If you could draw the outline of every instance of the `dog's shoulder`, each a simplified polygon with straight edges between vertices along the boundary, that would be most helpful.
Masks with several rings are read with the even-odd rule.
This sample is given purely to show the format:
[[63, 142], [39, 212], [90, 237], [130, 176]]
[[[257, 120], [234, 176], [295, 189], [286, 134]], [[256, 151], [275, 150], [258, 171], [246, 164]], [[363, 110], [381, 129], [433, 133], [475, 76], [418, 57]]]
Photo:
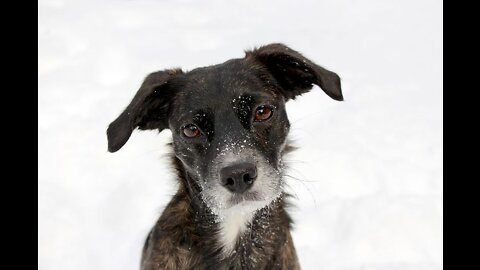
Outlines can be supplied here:
[[184, 193], [178, 192], [165, 209], [163, 213], [149, 234], [144, 245], [141, 266], [141, 270], [160, 269], [207, 269], [207, 267], [203, 262], [203, 258], [202, 254], [197, 254], [193, 247], [197, 237], [195, 231], [192, 212]]

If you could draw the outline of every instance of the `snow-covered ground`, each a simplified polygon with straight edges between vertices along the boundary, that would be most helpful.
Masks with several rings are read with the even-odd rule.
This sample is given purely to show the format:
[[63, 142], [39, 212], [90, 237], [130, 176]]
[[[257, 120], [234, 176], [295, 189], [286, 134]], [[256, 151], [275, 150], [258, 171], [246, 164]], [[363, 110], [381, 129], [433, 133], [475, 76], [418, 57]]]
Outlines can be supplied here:
[[179, 66], [187, 70], [243, 56], [243, 50], [272, 42], [283, 42], [320, 64], [338, 73], [342, 78], [345, 102], [334, 102], [317, 87], [288, 106], [293, 138], [300, 149], [288, 158], [292, 168], [289, 174], [301, 180], [288, 179], [291, 192], [296, 196], [292, 213], [296, 222], [293, 236], [303, 269], [426, 270], [443, 268], [443, 135], [443, 67], [442, 0], [301, 1], [269, 0], [198, 1], [190, 0], [147, 1], [39, 0], [39, 242], [38, 264], [41, 270], [138, 269], [142, 244], [147, 233], [175, 190], [174, 182], [165, 154], [170, 132], [135, 132], [124, 148], [115, 154], [107, 153], [106, 127], [129, 102], [146, 74], [155, 70]]

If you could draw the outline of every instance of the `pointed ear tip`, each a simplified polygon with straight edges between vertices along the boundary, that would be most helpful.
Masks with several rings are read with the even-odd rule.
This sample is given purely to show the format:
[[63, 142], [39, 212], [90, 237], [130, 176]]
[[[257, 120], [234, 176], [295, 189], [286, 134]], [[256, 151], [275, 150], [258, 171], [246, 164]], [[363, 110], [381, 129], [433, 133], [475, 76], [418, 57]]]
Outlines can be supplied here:
[[119, 150], [124, 144], [121, 144], [115, 141], [115, 139], [113, 135], [114, 134], [112, 131], [111, 126], [111, 124], [107, 130], [108, 151], [108, 152], [113, 153]]
[[109, 136], [108, 137], [108, 152], [113, 153], [119, 150], [123, 145], [124, 144], [119, 144], [118, 142], [114, 142], [113, 140], [114, 139]]
[[119, 150], [119, 148], [113, 145], [109, 144], [108, 147], [108, 152], [113, 153]]
[[114, 133], [107, 132], [108, 150], [108, 152], [112, 153], [116, 152], [122, 148], [126, 143], [128, 140], [130, 136], [130, 134], [128, 134], [128, 136], [121, 138], [114, 136], [116, 134]]
[[128, 127], [121, 117], [109, 124], [106, 132], [108, 145], [108, 152], [113, 153], [117, 151], [123, 147], [126, 143], [130, 137], [133, 130]]

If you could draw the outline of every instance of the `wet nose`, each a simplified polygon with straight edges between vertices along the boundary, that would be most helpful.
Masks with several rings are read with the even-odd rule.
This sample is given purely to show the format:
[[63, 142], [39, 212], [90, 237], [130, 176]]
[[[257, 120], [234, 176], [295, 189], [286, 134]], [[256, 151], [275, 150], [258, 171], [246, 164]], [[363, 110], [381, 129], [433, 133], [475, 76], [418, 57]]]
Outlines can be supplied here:
[[251, 187], [257, 176], [256, 166], [251, 163], [239, 163], [225, 167], [220, 170], [221, 181], [223, 186], [233, 193], [242, 193]]

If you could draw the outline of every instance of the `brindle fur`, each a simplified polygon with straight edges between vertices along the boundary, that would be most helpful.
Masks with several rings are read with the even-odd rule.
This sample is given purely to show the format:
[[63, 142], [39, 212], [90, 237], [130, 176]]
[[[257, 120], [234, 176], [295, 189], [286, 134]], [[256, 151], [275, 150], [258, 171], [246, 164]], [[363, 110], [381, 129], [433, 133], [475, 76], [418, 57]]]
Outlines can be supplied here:
[[[188, 176], [183, 169], [181, 163], [176, 157], [172, 156], [173, 161], [180, 183], [178, 191], [166, 208], [147, 238], [142, 253], [141, 270], [166, 269], [229, 269], [234, 270], [239, 269], [300, 269], [290, 232], [292, 220], [286, 211], [288, 204], [288, 194], [284, 194], [270, 206], [257, 212], [248, 228], [248, 232], [238, 238], [236, 248], [229, 257], [222, 256], [221, 244], [215, 236], [219, 229], [215, 217], [198, 197], [195, 190], [189, 183]], [[292, 146], [287, 146], [285, 152], [293, 150]]]
[[[288, 206], [288, 195], [280, 192], [283, 187], [281, 157], [292, 148], [285, 144], [290, 125], [285, 110], [285, 102], [309, 91], [315, 83], [328, 95], [337, 101], [343, 99], [338, 75], [317, 65], [283, 44], [271, 44], [247, 52], [244, 58], [230, 60], [222, 64], [197, 69], [187, 72], [177, 69], [154, 72], [147, 77], [130, 104], [118, 118], [111, 123], [107, 131], [109, 151], [114, 152], [120, 149], [128, 140], [134, 129], [168, 129], [172, 131], [173, 164], [177, 171], [179, 189], [147, 237], [142, 254], [141, 270], [174, 269], [300, 269], [290, 231], [292, 222], [286, 210]], [[267, 206], [257, 210], [244, 231], [240, 231], [230, 253], [219, 236], [222, 221], [212, 211], [212, 202], [206, 202], [201, 195], [205, 186], [215, 187], [219, 182], [218, 171], [224, 164], [218, 149], [228, 149], [227, 143], [248, 142], [247, 148], [251, 156], [239, 156], [231, 149], [234, 162], [250, 160], [265, 171], [256, 181], [260, 181], [256, 188], [280, 196], [271, 202], [270, 194], [253, 200], [270, 202]], [[251, 116], [255, 109], [264, 104], [273, 104], [276, 110], [271, 120], [263, 123], [254, 123]], [[196, 124], [202, 132], [202, 137], [186, 140], [181, 131], [187, 120]], [[265, 164], [281, 172], [277, 176], [266, 173]], [[276, 184], [276, 192], [268, 189], [261, 183]], [[212, 194], [229, 193], [223, 186]]]

